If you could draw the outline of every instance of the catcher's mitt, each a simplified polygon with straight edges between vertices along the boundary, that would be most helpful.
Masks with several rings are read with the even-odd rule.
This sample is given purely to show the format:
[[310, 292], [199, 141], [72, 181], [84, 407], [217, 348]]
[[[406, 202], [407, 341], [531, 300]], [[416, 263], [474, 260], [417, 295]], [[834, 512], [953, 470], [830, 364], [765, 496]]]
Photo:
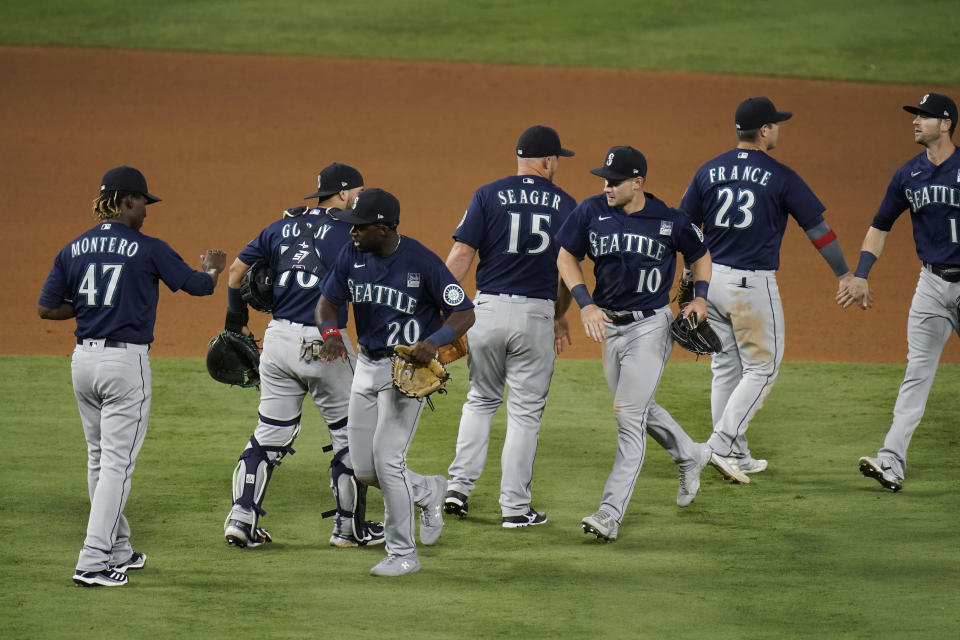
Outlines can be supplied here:
[[206, 361], [208, 371], [212, 378], [224, 384], [235, 385], [245, 388], [259, 386], [260, 380], [258, 369], [260, 357], [258, 346], [253, 338], [230, 331], [224, 331], [210, 340]]
[[396, 345], [394, 350], [392, 376], [394, 385], [401, 394], [413, 398], [427, 398], [431, 394], [435, 392], [445, 393], [444, 385], [449, 378], [449, 374], [441, 363], [436, 359], [432, 359], [425, 365], [419, 365], [414, 362], [411, 356], [411, 347], [404, 345]]
[[466, 333], [452, 343], [439, 347], [437, 358], [441, 364], [445, 365], [467, 355], [469, 351]]
[[678, 283], [677, 292], [674, 299], [678, 304], [681, 313], [694, 298], [693, 278], [691, 272], [686, 272], [682, 274]]
[[699, 355], [711, 355], [721, 352], [723, 348], [722, 342], [705, 318], [698, 323], [695, 313], [691, 313], [689, 317], [685, 318], [681, 315], [677, 316], [671, 324], [671, 334], [676, 343], [685, 349]]
[[266, 261], [260, 260], [251, 265], [242, 278], [240, 285], [240, 292], [244, 301], [257, 311], [268, 313], [272, 311], [274, 303], [273, 288], [275, 273]]

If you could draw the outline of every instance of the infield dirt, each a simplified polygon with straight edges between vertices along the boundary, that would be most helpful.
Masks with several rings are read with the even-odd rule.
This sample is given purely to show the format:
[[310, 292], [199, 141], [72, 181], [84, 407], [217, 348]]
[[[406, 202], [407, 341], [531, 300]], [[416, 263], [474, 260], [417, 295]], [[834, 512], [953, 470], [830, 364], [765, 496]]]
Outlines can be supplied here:
[[[116, 50], [0, 47], [0, 190], [6, 230], [0, 237], [0, 256], [9, 289], [1, 314], [0, 354], [70, 354], [74, 324], [38, 320], [36, 299], [57, 250], [94, 223], [89, 206], [104, 170], [121, 163], [139, 167], [163, 202], [149, 208], [143, 232], [165, 239], [192, 265], [209, 246], [226, 250], [230, 260], [259, 230], [314, 190], [317, 171], [332, 160], [360, 168], [368, 185], [389, 189], [401, 200], [401, 229], [446, 258], [453, 232], [475, 188], [515, 171], [514, 145], [521, 131], [535, 123], [552, 125], [577, 156], [563, 160], [556, 181], [578, 200], [601, 190], [601, 180], [589, 174], [613, 144], [630, 144], [644, 151], [649, 163], [647, 190], [675, 206], [699, 164], [735, 145], [732, 118], [738, 101], [764, 94], [795, 117], [783, 125], [780, 145], [771, 155], [795, 169], [820, 197], [853, 267], [865, 231], [895, 169], [921, 149], [912, 142], [911, 118], [900, 109], [932, 89], [959, 96], [958, 87], [864, 84], [703, 74], [314, 58], [170, 53]], [[907, 213], [891, 231], [884, 254], [871, 273], [877, 303], [872, 311], [841, 310], [833, 301], [837, 281], [794, 221], [788, 225], [778, 277], [786, 315], [788, 361], [905, 362], [907, 312], [919, 269]], [[223, 280], [214, 296], [200, 299], [162, 289], [153, 355], [202, 356], [208, 339], [222, 328], [226, 299]], [[586, 341], [576, 310], [568, 312], [575, 344], [564, 357], [598, 358], [599, 347]], [[941, 362], [960, 363], [960, 340], [950, 340]], [[261, 315], [250, 324], [260, 336], [268, 318]], [[473, 292], [472, 274], [464, 285]], [[689, 359], [676, 349], [673, 358]]]

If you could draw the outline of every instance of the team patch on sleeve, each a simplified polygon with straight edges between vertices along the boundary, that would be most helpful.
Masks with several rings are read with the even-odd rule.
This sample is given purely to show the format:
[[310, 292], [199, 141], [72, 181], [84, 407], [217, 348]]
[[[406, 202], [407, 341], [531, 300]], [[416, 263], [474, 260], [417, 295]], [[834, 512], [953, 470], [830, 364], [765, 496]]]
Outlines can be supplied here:
[[459, 285], [455, 284], [448, 284], [443, 291], [443, 299], [445, 303], [451, 307], [455, 307], [461, 304], [465, 298], [465, 293]]

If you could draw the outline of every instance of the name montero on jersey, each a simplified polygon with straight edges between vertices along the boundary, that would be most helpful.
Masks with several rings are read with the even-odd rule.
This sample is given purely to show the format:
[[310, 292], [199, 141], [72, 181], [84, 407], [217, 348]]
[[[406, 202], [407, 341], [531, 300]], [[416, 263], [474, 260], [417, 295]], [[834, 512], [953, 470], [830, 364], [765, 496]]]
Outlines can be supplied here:
[[135, 241], [129, 243], [128, 240], [116, 237], [98, 236], [94, 237], [85, 237], [71, 244], [71, 257], [74, 258], [84, 254], [101, 253], [109, 253], [131, 257], [137, 254], [139, 247], [139, 243]]

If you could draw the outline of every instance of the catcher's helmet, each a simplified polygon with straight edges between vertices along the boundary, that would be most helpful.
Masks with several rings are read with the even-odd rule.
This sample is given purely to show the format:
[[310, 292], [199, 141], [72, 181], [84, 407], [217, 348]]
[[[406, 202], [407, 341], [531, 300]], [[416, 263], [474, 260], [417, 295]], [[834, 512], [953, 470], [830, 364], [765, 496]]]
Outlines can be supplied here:
[[268, 313], [272, 311], [274, 303], [273, 286], [275, 274], [267, 262], [261, 260], [253, 264], [244, 275], [241, 281], [240, 292], [244, 301], [257, 311]]

